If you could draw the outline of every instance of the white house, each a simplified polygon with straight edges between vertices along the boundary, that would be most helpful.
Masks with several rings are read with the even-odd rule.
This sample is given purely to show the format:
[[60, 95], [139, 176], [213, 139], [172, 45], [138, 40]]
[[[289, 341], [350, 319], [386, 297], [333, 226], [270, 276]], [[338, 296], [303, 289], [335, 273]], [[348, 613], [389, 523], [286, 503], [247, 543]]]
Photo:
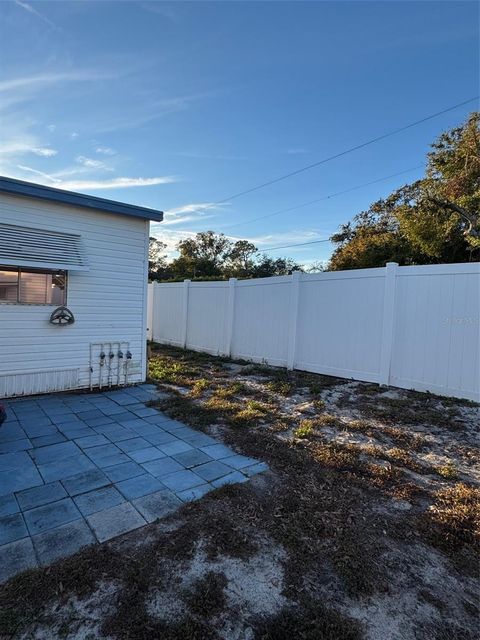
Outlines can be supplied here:
[[149, 227], [150, 220], [161, 221], [164, 215], [159, 211], [7, 178], [0, 177], [0, 398], [71, 389], [111, 387], [144, 381], [146, 376], [147, 290]]

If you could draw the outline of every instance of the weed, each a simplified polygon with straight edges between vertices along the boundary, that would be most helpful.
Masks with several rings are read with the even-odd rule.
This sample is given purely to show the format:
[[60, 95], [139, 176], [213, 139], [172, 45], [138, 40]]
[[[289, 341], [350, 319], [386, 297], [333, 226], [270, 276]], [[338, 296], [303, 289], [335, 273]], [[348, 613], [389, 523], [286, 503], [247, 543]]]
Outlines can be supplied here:
[[279, 380], [276, 380], [269, 382], [265, 385], [271, 392], [279, 394], [285, 396], [289, 396], [294, 388], [290, 382]]
[[413, 460], [412, 456], [408, 452], [401, 448], [395, 447], [385, 451], [382, 457], [391, 462], [402, 465], [405, 467], [415, 471], [421, 471], [421, 466]]
[[313, 450], [313, 455], [314, 459], [328, 467], [340, 470], [349, 470], [361, 472], [365, 469], [365, 465], [360, 461], [361, 449], [354, 445], [347, 445], [334, 442], [320, 443], [315, 446]]
[[215, 395], [220, 398], [229, 398], [239, 394], [248, 395], [249, 391], [248, 387], [240, 382], [235, 382], [223, 387], [221, 387], [215, 390]]
[[271, 409], [270, 405], [266, 405], [266, 404], [256, 400], [247, 400], [246, 405], [247, 409], [260, 412], [266, 415]]
[[372, 427], [371, 423], [366, 420], [356, 419], [351, 421], [344, 425], [345, 430], [357, 431], [366, 435], [372, 434], [374, 430]]
[[294, 430], [293, 435], [299, 438], [307, 438], [315, 433], [313, 420], [306, 419], [301, 421], [298, 427]]
[[257, 426], [265, 420], [265, 415], [263, 412], [249, 408], [239, 410], [231, 419], [232, 426], [253, 427]]
[[458, 482], [455, 486], [446, 488], [437, 492], [434, 503], [427, 514], [427, 520], [435, 527], [437, 534], [436, 541], [454, 548], [465, 545], [480, 546], [480, 489]]
[[317, 427], [341, 427], [341, 421], [336, 417], [328, 413], [324, 413], [319, 416], [315, 419], [315, 423]]
[[210, 388], [211, 382], [205, 378], [201, 378], [195, 381], [190, 392], [190, 396], [196, 398], [200, 397], [206, 389]]
[[447, 480], [455, 480], [458, 476], [458, 472], [453, 462], [449, 462], [445, 464], [435, 468], [436, 473], [442, 477]]
[[257, 376], [270, 377], [275, 376], [275, 370], [271, 367], [267, 365], [261, 364], [249, 364], [251, 365], [244, 366], [242, 370], [242, 375], [253, 376]]
[[214, 393], [205, 403], [206, 408], [215, 412], [220, 416], [226, 416], [238, 410], [242, 406], [238, 403], [228, 399], [219, 397]]
[[150, 380], [170, 384], [181, 384], [199, 375], [199, 369], [179, 360], [174, 360], [169, 358], [156, 356], [149, 359], [148, 374]]

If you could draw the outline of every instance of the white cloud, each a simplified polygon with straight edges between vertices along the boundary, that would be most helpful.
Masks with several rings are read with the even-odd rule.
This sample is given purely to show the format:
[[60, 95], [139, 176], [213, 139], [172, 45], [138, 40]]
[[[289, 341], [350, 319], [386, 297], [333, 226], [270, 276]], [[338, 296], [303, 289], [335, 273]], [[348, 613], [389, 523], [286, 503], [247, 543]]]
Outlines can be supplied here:
[[23, 9], [39, 18], [44, 22], [54, 29], [58, 29], [57, 25], [51, 20], [37, 10], [31, 5], [26, 2], [19, 0], [15, 0], [15, 4]]
[[211, 208], [216, 208], [216, 203], [195, 203], [184, 205], [179, 207], [170, 209], [164, 213], [173, 216], [178, 216], [184, 214], [197, 212], [198, 210], [205, 211]]
[[130, 177], [122, 177], [106, 180], [94, 180], [62, 181], [56, 184], [57, 187], [68, 190], [98, 190], [150, 186], [164, 184], [168, 184], [178, 181], [174, 176], [162, 176], [158, 177], [146, 178], [140, 177], [136, 178]]
[[192, 104], [202, 100], [216, 96], [220, 92], [212, 90], [196, 94], [149, 100], [145, 104], [145, 108], [142, 107], [137, 114], [132, 112], [126, 115], [123, 115], [116, 119], [112, 117], [112, 113], [108, 113], [108, 118], [103, 123], [99, 121], [96, 131], [100, 134], [108, 133], [120, 130], [137, 128], [170, 114], [188, 110]]
[[36, 155], [44, 157], [52, 157], [56, 155], [57, 155], [58, 151], [54, 149], [50, 148], [42, 147], [38, 147], [36, 148], [32, 148], [31, 151]]
[[51, 175], [41, 171], [35, 169], [25, 165], [17, 165], [17, 167], [23, 171], [29, 172], [44, 178], [49, 181], [56, 183], [61, 182], [60, 180]]
[[86, 82], [94, 80], [98, 80], [111, 78], [113, 76], [104, 74], [93, 71], [70, 71], [72, 72], [52, 73], [28, 76], [7, 80], [0, 82], [0, 92], [6, 92], [19, 89], [32, 89], [41, 90], [49, 85], [56, 84], [63, 82]]
[[179, 17], [177, 5], [174, 10], [172, 6], [164, 2], [153, 2], [148, 3], [146, 2], [139, 5], [147, 11], [157, 14], [169, 20], [174, 23], [178, 23], [178, 17]]
[[215, 203], [210, 203], [193, 203], [170, 209], [165, 211], [164, 221], [161, 225], [165, 226], [178, 225], [183, 223], [209, 219], [216, 216], [206, 213], [210, 210], [215, 209], [219, 209], [230, 203], [222, 203], [222, 207], [221, 207]]
[[23, 140], [14, 140], [8, 141], [1, 145], [0, 146], [0, 155], [7, 156], [19, 156], [32, 153], [38, 156], [45, 157], [51, 157], [57, 155], [57, 150], [47, 147], [38, 146], [33, 142], [33, 138], [27, 138]]
[[55, 124], [51, 124], [47, 126], [47, 129], [51, 132], [53, 133], [56, 129], [56, 125]]
[[109, 147], [101, 146], [97, 146], [95, 150], [95, 153], [109, 156], [116, 155], [117, 152], [113, 149]]
[[113, 171], [113, 168], [105, 164], [104, 162], [83, 156], [77, 156], [75, 161], [85, 167], [93, 169], [100, 169], [109, 171]]
[[71, 134], [70, 132], [70, 137], [72, 140], [77, 138], [79, 137], [79, 133], [77, 132], [72, 132]]

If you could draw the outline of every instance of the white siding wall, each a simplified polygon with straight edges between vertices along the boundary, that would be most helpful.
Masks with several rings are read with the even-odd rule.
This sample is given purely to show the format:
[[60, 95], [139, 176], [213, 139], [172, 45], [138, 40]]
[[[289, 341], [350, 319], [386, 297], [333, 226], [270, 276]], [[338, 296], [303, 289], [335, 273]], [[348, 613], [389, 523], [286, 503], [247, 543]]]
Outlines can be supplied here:
[[161, 342], [281, 366], [447, 395], [480, 400], [480, 263], [401, 267], [392, 264], [387, 268], [308, 274], [243, 281], [149, 285], [152, 302], [152, 339]]
[[145, 344], [147, 319], [146, 314], [148, 221], [128, 216], [107, 213], [27, 198], [0, 194], [0, 222], [80, 234], [89, 265], [89, 271], [68, 273], [67, 305], [75, 315], [75, 324], [68, 326], [54, 326], [48, 323], [49, 316], [55, 305], [23, 305], [0, 303], [0, 375], [59, 369], [79, 369], [78, 387], [86, 387], [89, 383], [90, 343], [117, 341], [129, 342], [133, 358], [130, 369], [132, 382], [144, 380], [146, 363]]

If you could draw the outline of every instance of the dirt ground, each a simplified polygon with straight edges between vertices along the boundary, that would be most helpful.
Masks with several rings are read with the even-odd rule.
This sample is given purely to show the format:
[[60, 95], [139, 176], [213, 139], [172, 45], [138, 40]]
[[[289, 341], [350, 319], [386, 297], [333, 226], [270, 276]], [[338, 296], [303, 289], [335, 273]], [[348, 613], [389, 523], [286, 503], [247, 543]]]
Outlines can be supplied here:
[[93, 546], [48, 568], [21, 573], [0, 588], [0, 638], [150, 640], [471, 640], [478, 638], [480, 527], [480, 407], [469, 402], [299, 372], [292, 372], [153, 345], [149, 376], [166, 394], [156, 405], [171, 416], [224, 440], [239, 452], [265, 461], [271, 469], [242, 484], [224, 487], [182, 507], [176, 514], [106, 544]]

